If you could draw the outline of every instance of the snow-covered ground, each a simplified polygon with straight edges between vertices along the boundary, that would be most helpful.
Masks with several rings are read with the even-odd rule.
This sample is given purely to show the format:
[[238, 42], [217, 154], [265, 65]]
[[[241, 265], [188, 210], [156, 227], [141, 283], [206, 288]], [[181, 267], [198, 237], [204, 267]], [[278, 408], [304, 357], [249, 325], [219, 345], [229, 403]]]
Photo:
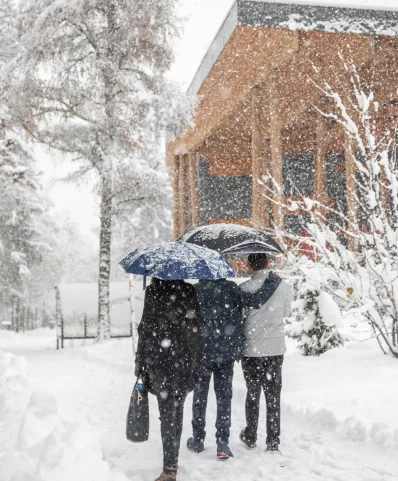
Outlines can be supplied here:
[[[131, 340], [113, 341], [103, 345], [88, 345], [56, 351], [54, 331], [43, 331], [21, 334], [0, 331], [0, 398], [0, 480], [8, 481], [153, 481], [161, 469], [161, 443], [156, 402], [151, 396], [151, 425], [149, 442], [141, 445], [130, 444], [125, 438], [125, 418], [131, 390], [134, 382]], [[214, 438], [215, 400], [212, 392], [209, 404], [207, 449], [199, 456], [186, 451], [185, 442], [190, 433], [191, 397], [187, 400], [180, 462], [181, 468], [179, 477], [181, 481], [201, 481], [206, 479], [255, 481], [262, 480], [392, 481], [398, 479], [398, 366], [397, 362], [383, 355], [374, 341], [353, 343], [317, 358], [305, 358], [295, 351], [295, 344], [290, 344], [284, 367], [282, 449], [290, 464], [281, 469], [275, 458], [264, 453], [265, 433], [262, 429], [256, 451], [248, 451], [238, 442], [238, 433], [244, 425], [244, 408], [245, 388], [239, 364], [235, 370], [231, 447], [236, 457], [223, 464], [216, 459]], [[262, 403], [260, 426], [265, 426], [265, 407]]]

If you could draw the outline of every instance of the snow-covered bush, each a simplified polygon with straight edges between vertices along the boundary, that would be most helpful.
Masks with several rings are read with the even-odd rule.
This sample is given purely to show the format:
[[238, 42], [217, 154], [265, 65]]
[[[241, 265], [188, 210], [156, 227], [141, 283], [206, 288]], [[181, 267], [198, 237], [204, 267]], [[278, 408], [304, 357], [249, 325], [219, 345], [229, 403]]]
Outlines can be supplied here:
[[330, 349], [344, 345], [343, 337], [339, 333], [337, 327], [340, 320], [340, 310], [330, 295], [321, 291], [315, 285], [304, 278], [301, 282], [294, 305], [296, 317], [296, 321], [287, 325], [287, 334], [298, 341], [298, 349], [305, 355], [320, 355]]

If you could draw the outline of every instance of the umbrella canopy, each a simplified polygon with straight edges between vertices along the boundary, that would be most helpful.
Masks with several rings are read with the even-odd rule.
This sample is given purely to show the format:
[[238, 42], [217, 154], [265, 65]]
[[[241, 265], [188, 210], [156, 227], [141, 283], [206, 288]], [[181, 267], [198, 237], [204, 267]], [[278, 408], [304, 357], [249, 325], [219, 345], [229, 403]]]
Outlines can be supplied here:
[[244, 254], [265, 253], [276, 253], [280, 254], [282, 250], [278, 250], [278, 251], [267, 243], [259, 242], [246, 241], [223, 251], [223, 255], [234, 254]]
[[164, 280], [191, 279], [204, 279], [208, 280], [235, 277], [236, 273], [228, 263], [218, 252], [199, 246], [182, 242], [172, 242], [163, 244], [137, 249], [121, 261], [120, 264], [124, 269], [128, 273], [160, 278]]
[[253, 228], [234, 224], [215, 224], [213, 225], [207, 225], [199, 227], [184, 234], [180, 239], [182, 241], [216, 250], [222, 254], [255, 253], [263, 252], [270, 253], [283, 253], [283, 251], [270, 235], [264, 233]]

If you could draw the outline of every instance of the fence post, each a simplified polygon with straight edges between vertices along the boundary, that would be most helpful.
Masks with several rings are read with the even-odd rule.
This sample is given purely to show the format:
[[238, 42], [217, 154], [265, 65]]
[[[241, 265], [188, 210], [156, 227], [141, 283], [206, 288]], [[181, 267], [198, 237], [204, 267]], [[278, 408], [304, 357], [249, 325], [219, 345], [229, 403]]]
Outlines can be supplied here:
[[[61, 348], [62, 350], [64, 347], [64, 324], [63, 320], [61, 303], [60, 292], [58, 286], [55, 286], [56, 305], [55, 308], [55, 324], [57, 339], [57, 349]], [[59, 331], [60, 328], [60, 333]], [[60, 338], [60, 343], [59, 341]]]
[[26, 318], [25, 320], [26, 313], [26, 309], [24, 305], [22, 308], [22, 325], [23, 333], [25, 333], [26, 324], [25, 326]]
[[134, 281], [135, 277], [131, 274], [129, 277], [129, 288], [130, 300], [131, 316], [130, 331], [132, 340], [132, 344], [133, 356], [135, 356], [135, 340], [134, 336], [135, 320], [135, 313], [134, 292]]
[[15, 321], [14, 317], [15, 313], [15, 299], [16, 298], [12, 297], [11, 310], [11, 330], [14, 331], [15, 329]]
[[84, 337], [86, 340], [87, 336], [87, 315], [85, 312], [84, 317]]
[[15, 332], [19, 332], [20, 313], [20, 307], [19, 300], [17, 300], [15, 308]]

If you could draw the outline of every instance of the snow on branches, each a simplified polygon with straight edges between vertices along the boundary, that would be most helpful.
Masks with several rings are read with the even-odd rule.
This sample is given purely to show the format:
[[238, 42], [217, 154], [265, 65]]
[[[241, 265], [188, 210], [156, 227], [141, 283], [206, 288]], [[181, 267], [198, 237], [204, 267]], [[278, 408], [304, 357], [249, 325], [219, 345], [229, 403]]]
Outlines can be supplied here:
[[[378, 115], [380, 106], [371, 87], [363, 82], [354, 64], [343, 59], [350, 89], [337, 86], [333, 87], [322, 78], [313, 81], [327, 100], [327, 109], [318, 109], [321, 114], [339, 123], [343, 129], [345, 141], [346, 193], [347, 211], [338, 210], [322, 203], [316, 198], [307, 203], [304, 197], [299, 206], [311, 220], [303, 229], [306, 233], [305, 244], [323, 275], [316, 276], [317, 288], [329, 292], [348, 309], [362, 309], [383, 351], [398, 359], [398, 219], [397, 215], [398, 197], [398, 168], [395, 126], [387, 121], [385, 116]], [[299, 254], [303, 240], [300, 235], [280, 233]], [[290, 260], [302, 271], [296, 256], [291, 255]], [[346, 172], [351, 162], [351, 171]]]
[[36, 174], [34, 170], [34, 158], [24, 144], [22, 138], [8, 128], [4, 119], [0, 125], [0, 265], [1, 269], [0, 284], [0, 299], [3, 305], [10, 305], [12, 298], [21, 299], [26, 293], [27, 285], [30, 279], [32, 266], [41, 262], [49, 247], [47, 243], [43, 241], [42, 226], [45, 208]]
[[[163, 197], [159, 205], [164, 204], [168, 180], [163, 176], [165, 168], [152, 161], [152, 151], [159, 147], [165, 136], [173, 137], [187, 126], [196, 102], [186, 96], [173, 84], [167, 81], [165, 75], [173, 60], [172, 39], [178, 35], [180, 20], [176, 13], [176, 0], [56, 0], [40, 0], [33, 2], [26, 0], [18, 16], [20, 53], [10, 70], [8, 101], [13, 115], [33, 138], [72, 156], [77, 162], [76, 178], [90, 170], [97, 173], [100, 200], [100, 248], [99, 271], [99, 339], [110, 339], [109, 304], [109, 289], [112, 231], [117, 213], [126, 214], [126, 207], [130, 206], [130, 215], [136, 218], [139, 210]], [[163, 184], [158, 182], [162, 176]]]
[[294, 339], [298, 340], [298, 348], [306, 356], [312, 355], [318, 356], [333, 348], [341, 346], [344, 344], [343, 338], [339, 333], [337, 329], [341, 317], [339, 308], [333, 299], [328, 293], [320, 291], [316, 284], [304, 278], [300, 283], [295, 304], [296, 311], [298, 312], [298, 319], [287, 327], [287, 334]]

